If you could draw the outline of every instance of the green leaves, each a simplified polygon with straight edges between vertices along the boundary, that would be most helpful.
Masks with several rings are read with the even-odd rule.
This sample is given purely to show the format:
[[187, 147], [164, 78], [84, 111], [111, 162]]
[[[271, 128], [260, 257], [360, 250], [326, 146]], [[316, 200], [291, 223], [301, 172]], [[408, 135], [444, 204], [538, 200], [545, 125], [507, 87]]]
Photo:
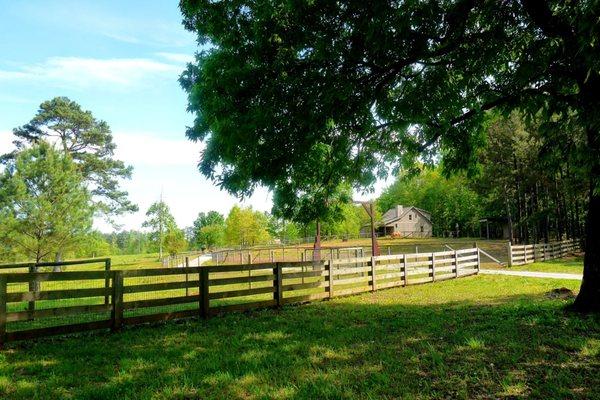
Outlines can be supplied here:
[[55, 149], [45, 141], [41, 141], [30, 148], [17, 153], [13, 163], [8, 166], [0, 176], [0, 224], [2, 228], [1, 237], [15, 252], [38, 261], [73, 247], [90, 231], [94, 209], [91, 205], [91, 195], [85, 187], [79, 170], [69, 155]]
[[[274, 190], [275, 213], [300, 220], [329, 218], [330, 209], [341, 199], [339, 187], [368, 188], [391, 168], [409, 168], [417, 162], [436, 163], [441, 157], [447, 170], [476, 172], [477, 150], [483, 146], [485, 111], [520, 109], [531, 116], [541, 111], [548, 117], [565, 112], [598, 136], [599, 116], [592, 94], [598, 90], [600, 49], [591, 44], [598, 35], [598, 9], [589, 4], [551, 2], [533, 7], [531, 2], [477, 2], [460, 0], [441, 2], [402, 1], [366, 2], [361, 0], [293, 2], [236, 1], [182, 0], [181, 7], [186, 28], [197, 33], [199, 42], [211, 44], [180, 78], [189, 98], [188, 110], [197, 116], [187, 133], [188, 138], [207, 142], [199, 170], [231, 193], [246, 196], [259, 184]], [[599, 160], [597, 148], [591, 156]]]
[[[128, 193], [119, 189], [119, 179], [130, 179], [133, 168], [125, 165], [122, 161], [114, 159], [114, 151], [116, 147], [108, 124], [104, 121], [96, 120], [90, 111], [84, 111], [79, 104], [65, 97], [57, 97], [41, 104], [37, 113], [30, 122], [12, 131], [16, 138], [17, 151], [27, 148], [40, 141], [56, 142], [63, 152], [69, 154], [87, 185], [93, 198], [96, 212], [107, 217], [137, 210], [137, 206], [131, 203], [127, 198]], [[1, 156], [0, 161], [7, 163], [16, 156], [17, 152]]]
[[194, 245], [203, 249], [210, 248], [223, 244], [224, 238], [224, 223], [225, 221], [223, 215], [215, 211], [209, 211], [208, 213], [200, 212], [193, 224], [192, 230], [193, 230], [192, 240]]
[[267, 230], [268, 220], [267, 216], [263, 213], [251, 209], [253, 208], [241, 208], [235, 205], [230, 211], [225, 221], [225, 229], [224, 234], [226, 243], [235, 246], [250, 246], [267, 243], [271, 238]]

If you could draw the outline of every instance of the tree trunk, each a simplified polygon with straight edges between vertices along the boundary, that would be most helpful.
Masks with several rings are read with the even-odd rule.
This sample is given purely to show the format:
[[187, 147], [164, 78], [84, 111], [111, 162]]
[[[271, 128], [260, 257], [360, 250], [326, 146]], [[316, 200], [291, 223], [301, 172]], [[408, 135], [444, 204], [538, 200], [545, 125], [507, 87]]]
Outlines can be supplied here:
[[321, 261], [321, 226], [320, 221], [316, 221], [316, 232], [314, 244], [313, 249], [313, 261]]
[[[585, 249], [583, 278], [579, 293], [574, 304], [574, 308], [579, 311], [589, 312], [588, 311], [600, 312], [600, 211], [600, 193], [594, 193], [593, 186], [593, 182], [588, 208], [588, 212], [586, 220], [586, 228]], [[600, 177], [600, 171], [596, 171], [596, 183]]]
[[[55, 262], [61, 262], [62, 260], [62, 251], [58, 251], [55, 256]], [[60, 266], [54, 266], [53, 268], [53, 272], [62, 272], [62, 267]]]
[[504, 191], [504, 195], [508, 224], [509, 235], [509, 239], [511, 243], [514, 243], [514, 239], [513, 224], [511, 209], [507, 192], [506, 183], [503, 187]]
[[597, 95], [600, 91], [600, 76], [597, 72], [587, 73], [586, 78], [580, 80], [581, 95], [586, 121], [586, 127], [588, 154], [590, 191], [585, 230], [585, 249], [583, 278], [579, 293], [574, 304], [574, 309], [585, 312], [600, 312], [600, 120], [598, 116], [600, 112], [600, 104], [597, 100]]

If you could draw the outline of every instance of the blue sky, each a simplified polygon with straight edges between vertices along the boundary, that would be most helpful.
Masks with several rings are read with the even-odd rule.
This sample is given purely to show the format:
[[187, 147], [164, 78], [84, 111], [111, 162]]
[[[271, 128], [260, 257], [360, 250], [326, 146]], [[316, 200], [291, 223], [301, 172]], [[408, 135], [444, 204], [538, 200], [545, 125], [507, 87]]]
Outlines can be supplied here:
[[[225, 214], [238, 200], [217, 188], [199, 174], [196, 168], [202, 145], [185, 140], [185, 126], [191, 124], [192, 116], [186, 112], [186, 98], [176, 79], [197, 50], [194, 35], [183, 28], [177, 0], [132, 1], [34, 0], [28, 1], [0, 0], [0, 152], [10, 149], [12, 129], [29, 121], [35, 113], [40, 103], [56, 96], [66, 96], [76, 101], [111, 126], [117, 147], [117, 157], [134, 166], [133, 179], [122, 184], [140, 208], [140, 212], [118, 218], [117, 222], [127, 229], [138, 229], [144, 219], [144, 212], [151, 203], [159, 198], [161, 189], [180, 227], [189, 226], [200, 211], [217, 210]], [[253, 197], [242, 203], [260, 210], [271, 210], [271, 198], [267, 190], [258, 190]], [[100, 220], [95, 225], [105, 231], [112, 229]]]
[[[186, 125], [191, 123], [192, 117], [186, 110], [186, 98], [177, 80], [186, 63], [198, 49], [193, 34], [183, 30], [177, 1], [28, 1], [0, 0], [0, 134], [0, 153], [10, 148], [12, 129], [27, 122], [35, 113], [40, 103], [56, 96], [66, 96], [76, 101], [111, 126], [117, 146], [117, 156], [135, 167], [133, 178], [123, 183], [142, 212], [117, 218], [124, 228], [139, 228], [144, 218], [143, 211], [160, 196], [161, 189], [180, 226], [190, 225], [198, 212], [215, 209], [225, 214], [237, 200], [217, 188], [201, 176], [196, 168], [202, 145], [186, 141], [184, 134]], [[264, 189], [244, 203], [260, 210], [270, 210], [271, 198]], [[96, 226], [103, 230], [110, 230], [109, 226], [97, 220]]]

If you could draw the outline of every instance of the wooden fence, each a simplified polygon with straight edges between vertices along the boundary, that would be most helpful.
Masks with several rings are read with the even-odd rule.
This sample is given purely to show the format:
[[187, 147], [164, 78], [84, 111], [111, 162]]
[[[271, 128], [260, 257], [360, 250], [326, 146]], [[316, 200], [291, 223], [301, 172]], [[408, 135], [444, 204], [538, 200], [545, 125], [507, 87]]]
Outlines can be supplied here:
[[[269, 307], [278, 307], [285, 304], [298, 303], [394, 287], [451, 279], [478, 273], [480, 265], [479, 248], [452, 251], [329, 260], [322, 262], [289, 262], [261, 264], [127, 270], [15, 273], [0, 274], [0, 345], [10, 342], [67, 333], [101, 329], [119, 330], [123, 326], [195, 316], [205, 318], [227, 312]], [[32, 310], [26, 306], [30, 301], [38, 304]], [[109, 302], [104, 301], [105, 297], [111, 298]], [[29, 287], [38, 287], [32, 292]]]
[[514, 245], [508, 244], [509, 264], [508, 262], [509, 267], [515, 265], [521, 265], [565, 257], [567, 255], [580, 251], [580, 241], [573, 239], [547, 243], [524, 245]]

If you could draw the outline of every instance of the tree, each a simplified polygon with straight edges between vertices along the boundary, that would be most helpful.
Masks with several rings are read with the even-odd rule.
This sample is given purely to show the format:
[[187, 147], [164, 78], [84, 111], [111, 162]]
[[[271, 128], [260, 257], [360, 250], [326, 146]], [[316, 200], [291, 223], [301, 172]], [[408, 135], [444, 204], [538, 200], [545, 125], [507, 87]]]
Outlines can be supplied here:
[[600, 218], [600, 102], [596, 101], [600, 88], [600, 9], [596, 1], [578, 2], [520, 0], [511, 2], [459, 0], [442, 2], [394, 1], [365, 2], [360, 0], [295, 2], [216, 2], [208, 0], [184, 0], [180, 3], [186, 28], [197, 33], [199, 44], [211, 43], [211, 47], [200, 54], [180, 78], [189, 95], [189, 110], [197, 115], [187, 134], [189, 138], [207, 142], [200, 166], [203, 173], [234, 193], [247, 194], [259, 183], [271, 188], [290, 204], [304, 187], [329, 189], [341, 182], [362, 187], [371, 185], [379, 172], [391, 165], [409, 164], [419, 156], [428, 161], [440, 153], [447, 169], [473, 169], [478, 148], [483, 144], [482, 128], [486, 110], [497, 109], [506, 113], [518, 108], [526, 116], [538, 116], [543, 123], [541, 130], [546, 136], [578, 126], [587, 142], [578, 158], [580, 167], [589, 170], [589, 195], [583, 284], [574, 305], [580, 310], [600, 310]]
[[192, 231], [193, 231], [192, 242], [195, 246], [202, 249], [211, 248], [222, 243], [224, 232], [224, 217], [216, 211], [209, 211], [208, 213], [200, 212], [193, 224]]
[[15, 157], [18, 152], [40, 141], [58, 142], [63, 152], [68, 153], [76, 164], [95, 202], [94, 206], [97, 211], [108, 217], [138, 210], [137, 206], [131, 203], [128, 198], [128, 193], [119, 188], [119, 179], [130, 179], [133, 167], [125, 165], [122, 161], [114, 159], [115, 146], [108, 123], [95, 119], [90, 111], [84, 111], [79, 104], [65, 97], [57, 97], [51, 100], [43, 102], [34, 118], [28, 123], [13, 130], [17, 150], [1, 157], [0, 161], [7, 162]]
[[105, 239], [111, 244], [112, 248], [113, 254], [138, 254], [147, 253], [149, 250], [149, 238], [147, 233], [134, 230], [127, 231], [115, 232], [109, 234], [105, 234]]
[[142, 227], [149, 228], [151, 229], [150, 236], [152, 241], [158, 245], [159, 253], [159, 257], [163, 258], [163, 247], [166, 233], [176, 227], [176, 223], [174, 218], [170, 212], [168, 205], [161, 199], [161, 200], [152, 204], [147, 211], [146, 214], [147, 219], [143, 222]]
[[184, 236], [184, 232], [180, 229], [175, 226], [170, 226], [167, 231], [164, 237], [164, 247], [167, 252], [170, 256], [173, 256], [185, 250], [186, 250], [188, 244]]
[[267, 242], [271, 239], [267, 230], [268, 224], [268, 220], [265, 214], [258, 211], [254, 211], [251, 207], [245, 208], [241, 208], [236, 205], [230, 211], [225, 222], [225, 229], [224, 234], [226, 243], [231, 245], [246, 246], [250, 246]]
[[16, 252], [34, 259], [38, 263], [52, 254], [59, 253], [74, 247], [91, 230], [93, 209], [90, 203], [90, 195], [84, 185], [79, 170], [69, 155], [55, 149], [43, 140], [31, 147], [18, 152], [0, 176], [0, 224], [3, 228], [1, 241], [8, 245]]
[[398, 205], [416, 206], [430, 212], [435, 233], [440, 236], [455, 231], [457, 224], [462, 235], [469, 235], [478, 234], [479, 228], [479, 221], [482, 211], [481, 200], [478, 194], [469, 187], [470, 183], [466, 177], [458, 174], [448, 178], [443, 176], [440, 167], [433, 169], [426, 169], [416, 174], [403, 172], [392, 185], [386, 188], [376, 203], [382, 213]]
[[224, 224], [211, 224], [202, 227], [198, 233], [198, 242], [203, 250], [206, 249], [211, 249], [222, 244], [224, 241]]
[[581, 238], [585, 204], [588, 199], [588, 191], [586, 184], [589, 179], [586, 170], [576, 166], [579, 162], [573, 157], [582, 152], [571, 150], [582, 146], [585, 140], [580, 129], [571, 129], [568, 134], [559, 131], [557, 136], [543, 134], [540, 130], [540, 123], [534, 118], [526, 122], [521, 114], [514, 112], [506, 117], [490, 111], [486, 125], [486, 146], [480, 151], [479, 160], [481, 171], [471, 185], [482, 197], [487, 216], [507, 217], [511, 238], [523, 242], [539, 242], [540, 240], [561, 239], [565, 236]]
[[266, 217], [268, 217], [268, 221], [267, 230], [269, 234], [272, 238], [277, 238], [283, 243], [293, 240], [298, 239], [300, 234], [300, 229], [297, 223], [290, 221], [286, 220], [283, 218], [279, 218], [271, 214]]
[[114, 254], [109, 243], [101, 232], [97, 231], [93, 231], [85, 235], [72, 252], [75, 257], [98, 257], [107, 256]]

